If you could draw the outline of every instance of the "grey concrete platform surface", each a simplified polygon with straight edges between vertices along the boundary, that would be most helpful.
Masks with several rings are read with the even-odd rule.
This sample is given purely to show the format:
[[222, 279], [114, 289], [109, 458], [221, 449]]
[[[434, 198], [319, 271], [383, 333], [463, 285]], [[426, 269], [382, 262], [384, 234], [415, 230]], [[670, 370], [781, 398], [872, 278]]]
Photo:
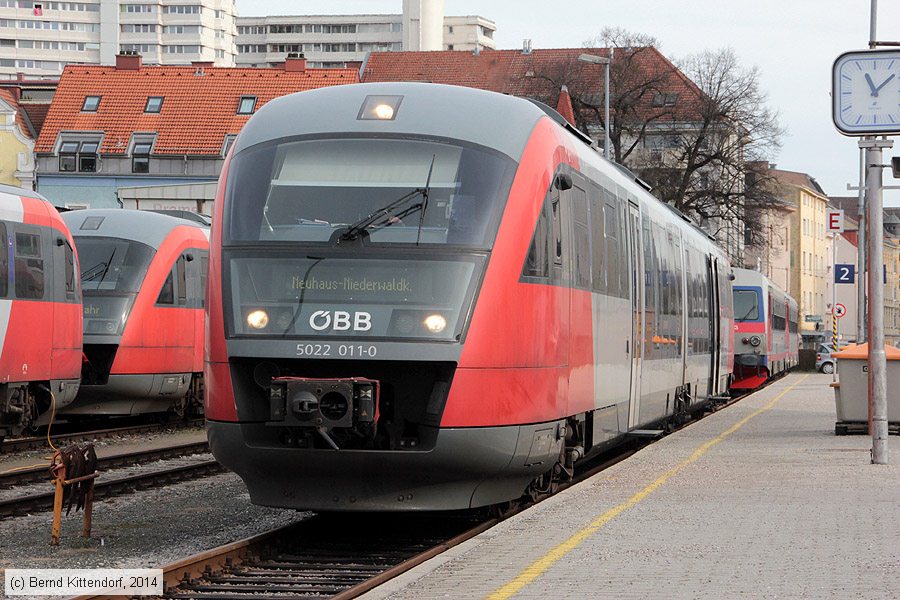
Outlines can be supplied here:
[[870, 465], [871, 437], [834, 435], [835, 406], [829, 376], [818, 374], [791, 374], [733, 405], [667, 437], [608, 470], [516, 516], [367, 594], [364, 598], [618, 598], [837, 598], [900, 599], [900, 437], [890, 436], [891, 465]]

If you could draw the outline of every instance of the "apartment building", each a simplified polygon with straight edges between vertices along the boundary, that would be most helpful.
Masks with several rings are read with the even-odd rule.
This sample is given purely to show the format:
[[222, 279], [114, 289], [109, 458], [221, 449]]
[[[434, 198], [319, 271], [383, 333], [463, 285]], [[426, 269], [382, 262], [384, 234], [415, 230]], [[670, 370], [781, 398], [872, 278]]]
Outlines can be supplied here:
[[58, 77], [67, 63], [113, 64], [119, 51], [133, 51], [141, 54], [148, 64], [173, 65], [189, 64], [193, 61], [211, 62], [218, 66], [234, 66], [235, 44], [235, 0], [144, 0], [85, 0], [77, 2], [30, 0], [0, 0], [0, 78], [12, 79], [20, 72], [32, 77]]
[[[405, 28], [417, 28], [415, 19], [406, 13], [389, 15], [342, 15], [237, 17], [237, 48], [236, 65], [244, 67], [268, 67], [283, 62], [288, 52], [303, 52], [311, 68], [340, 68], [352, 63], [362, 63], [370, 52], [417, 50], [421, 47], [421, 39], [404, 35]], [[443, 40], [438, 42], [438, 47], [422, 49], [470, 51], [495, 48], [494, 35], [496, 28], [494, 22], [480, 16], [443, 16]]]

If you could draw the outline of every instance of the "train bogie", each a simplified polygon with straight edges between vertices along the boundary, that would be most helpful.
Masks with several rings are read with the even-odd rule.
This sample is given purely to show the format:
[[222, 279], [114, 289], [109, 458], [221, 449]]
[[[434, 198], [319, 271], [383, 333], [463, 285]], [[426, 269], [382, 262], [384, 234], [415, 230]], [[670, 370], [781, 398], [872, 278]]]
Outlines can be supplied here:
[[458, 509], [487, 505], [546, 490], [569, 475], [575, 462], [640, 430], [679, 419], [725, 393], [732, 369], [730, 268], [726, 257], [704, 233], [651, 196], [631, 175], [608, 162], [568, 131], [553, 111], [521, 99], [466, 88], [420, 84], [362, 84], [305, 92], [269, 102], [246, 124], [221, 175], [211, 236], [206, 377], [206, 410], [210, 446], [217, 459], [244, 479], [254, 503], [325, 510], [411, 510]]
[[78, 261], [71, 235], [57, 211], [48, 201], [32, 191], [8, 186], [0, 186], [0, 238], [4, 248], [0, 256], [0, 394], [0, 437], [18, 433], [37, 422], [54, 408], [63, 408], [72, 401], [78, 389], [81, 364], [81, 291], [77, 275]]
[[77, 400], [63, 411], [68, 416], [131, 415], [170, 411], [184, 413], [193, 397], [200, 398], [203, 348], [203, 308], [208, 245], [207, 229], [197, 222], [151, 212], [115, 209], [109, 210], [92, 209], [67, 213], [64, 217], [72, 230], [83, 264], [81, 276], [84, 293], [84, 356], [81, 391]]

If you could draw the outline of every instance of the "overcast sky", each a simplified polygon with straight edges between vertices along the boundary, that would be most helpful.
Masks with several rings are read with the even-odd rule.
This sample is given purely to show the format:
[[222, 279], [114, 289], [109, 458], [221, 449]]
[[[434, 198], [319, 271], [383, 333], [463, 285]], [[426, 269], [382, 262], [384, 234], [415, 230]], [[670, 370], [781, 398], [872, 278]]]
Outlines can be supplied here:
[[[667, 0], [570, 0], [566, 3], [543, 0], [444, 0], [447, 15], [479, 14], [497, 23], [496, 41], [498, 48], [519, 48], [523, 38], [532, 38], [534, 48], [578, 47], [606, 26], [614, 26], [656, 37], [664, 54], [675, 60], [705, 49], [734, 48], [746, 67], [757, 66], [761, 72], [762, 88], [768, 92], [770, 106], [778, 111], [788, 132], [779, 155], [771, 158], [779, 168], [805, 172], [815, 177], [829, 195], [856, 195], [846, 190], [847, 183], [858, 183], [859, 152], [855, 139], [838, 135], [831, 121], [830, 87], [832, 62], [842, 52], [868, 46], [870, 0], [758, 0], [750, 1], [694, 0], [690, 3]], [[236, 0], [239, 15], [290, 14], [359, 14], [400, 13], [403, 0]], [[883, 0], [879, 3], [878, 40], [900, 41], [900, 0]], [[884, 194], [891, 204], [900, 205], [900, 191], [889, 191]], [[899, 185], [886, 169], [884, 183]], [[900, 155], [900, 142], [885, 155]]]

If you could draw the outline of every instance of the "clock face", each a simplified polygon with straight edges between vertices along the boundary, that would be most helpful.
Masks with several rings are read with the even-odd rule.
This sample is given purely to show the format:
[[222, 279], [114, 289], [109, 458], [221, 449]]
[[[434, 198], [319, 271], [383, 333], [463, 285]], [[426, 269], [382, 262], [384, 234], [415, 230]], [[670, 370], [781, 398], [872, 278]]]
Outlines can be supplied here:
[[900, 51], [860, 51], [843, 54], [835, 61], [833, 73], [833, 119], [836, 126], [843, 134], [856, 135], [900, 133]]

